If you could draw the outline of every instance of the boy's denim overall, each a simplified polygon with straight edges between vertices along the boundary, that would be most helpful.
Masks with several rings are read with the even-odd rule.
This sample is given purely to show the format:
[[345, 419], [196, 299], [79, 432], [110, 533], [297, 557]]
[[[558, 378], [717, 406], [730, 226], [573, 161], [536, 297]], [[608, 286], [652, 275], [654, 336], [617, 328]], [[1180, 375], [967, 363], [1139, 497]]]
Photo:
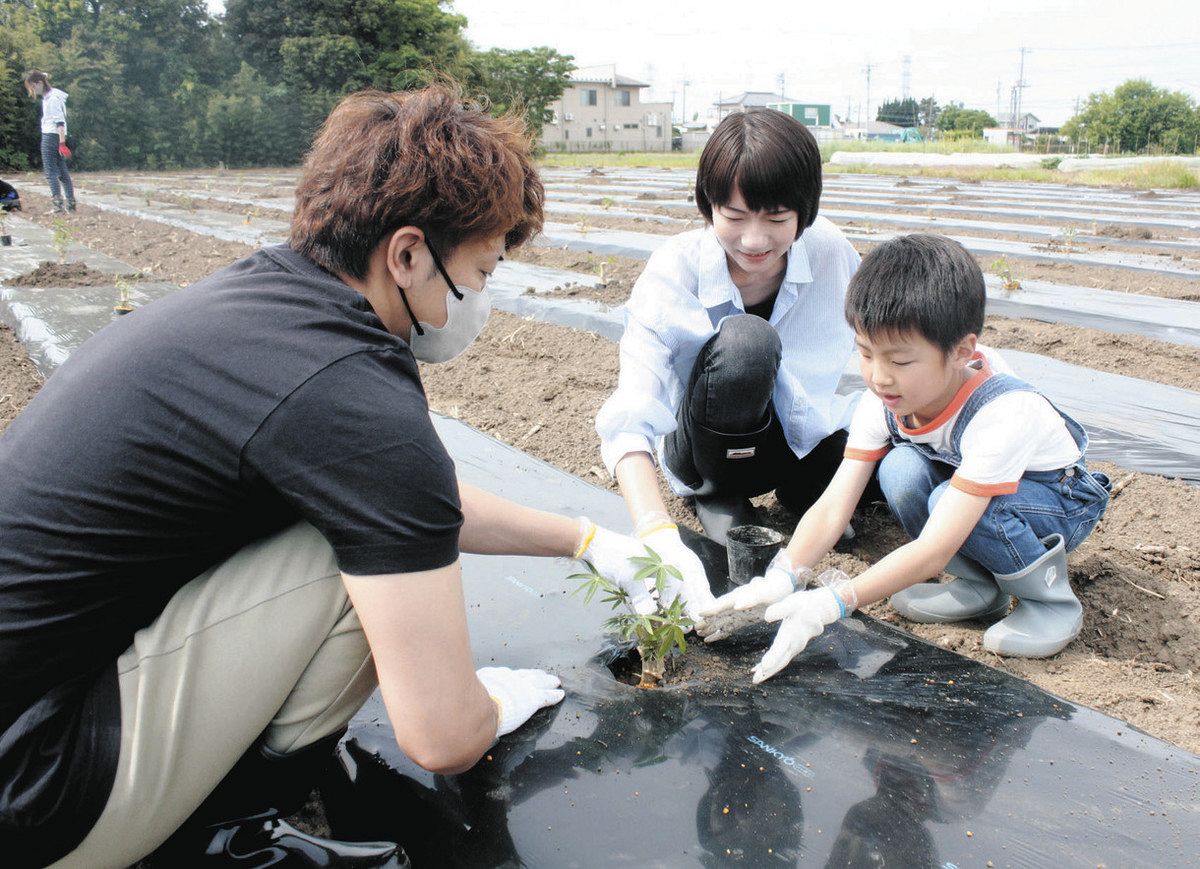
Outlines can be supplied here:
[[[1078, 546], [1101, 519], [1108, 503], [1110, 483], [1106, 475], [1087, 471], [1084, 460], [1088, 443], [1087, 434], [1078, 423], [1055, 406], [1079, 448], [1081, 458], [1071, 467], [1050, 471], [1027, 471], [1021, 478], [1016, 493], [994, 496], [978, 523], [959, 551], [994, 574], [1007, 575], [1019, 572], [1047, 552], [1041, 539], [1055, 532], [1062, 535], [1067, 552]], [[987, 379], [965, 402], [952, 430], [950, 453], [939, 453], [927, 444], [914, 443], [902, 437], [893, 414], [886, 415], [893, 448], [882, 460], [878, 470], [879, 483], [891, 509], [910, 536], [916, 539], [961, 462], [961, 437], [971, 419], [988, 402], [1011, 391], [1036, 391], [1032, 386], [1010, 375], [998, 374]]]

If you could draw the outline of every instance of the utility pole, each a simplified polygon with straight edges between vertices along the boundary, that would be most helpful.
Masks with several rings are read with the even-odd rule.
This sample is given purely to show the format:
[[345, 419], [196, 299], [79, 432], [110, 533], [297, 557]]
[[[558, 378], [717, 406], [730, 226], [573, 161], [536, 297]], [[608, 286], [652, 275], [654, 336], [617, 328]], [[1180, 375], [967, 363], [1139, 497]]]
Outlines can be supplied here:
[[870, 91], [871, 73], [874, 65], [869, 62], [865, 65], [866, 85], [866, 124], [865, 131], [869, 131], [869, 126], [871, 121], [870, 110], [871, 103], [870, 100]]
[[685, 124], [689, 121], [686, 114], [686, 89], [690, 84], [690, 80], [684, 79], [682, 82], [682, 90], [681, 109], [682, 123]]
[[912, 59], [911, 55], [903, 55], [902, 60], [901, 100], [904, 101], [910, 98], [911, 94], [911, 67]]
[[998, 123], [1001, 116], [1001, 81], [998, 80], [996, 84], [996, 118]]
[[777, 77], [777, 85], [779, 89], [779, 95], [786, 99], [786, 77], [784, 72], [780, 72]]
[[1024, 133], [1019, 116], [1021, 115], [1022, 103], [1023, 89], [1028, 86], [1024, 79], [1024, 73], [1025, 57], [1029, 50], [1022, 46], [1020, 49], [1020, 58], [1018, 79], [1015, 86], [1016, 94], [1016, 106], [1013, 120], [1020, 133], [1018, 140], [1018, 150], [1022, 150], [1024, 139]]

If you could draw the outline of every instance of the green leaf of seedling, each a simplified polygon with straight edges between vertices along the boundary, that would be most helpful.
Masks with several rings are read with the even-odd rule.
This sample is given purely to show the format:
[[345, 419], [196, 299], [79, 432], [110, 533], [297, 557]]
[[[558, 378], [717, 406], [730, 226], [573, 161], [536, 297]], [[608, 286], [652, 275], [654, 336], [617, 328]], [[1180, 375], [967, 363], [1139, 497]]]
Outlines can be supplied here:
[[670, 574], [680, 581], [683, 581], [683, 576], [680, 570], [676, 567], [672, 565], [665, 565], [665, 570]]
[[654, 549], [647, 544], [643, 544], [644, 547], [649, 557], [657, 563], [661, 563], [662, 559]]
[[634, 578], [635, 581], [642, 581], [658, 572], [658, 567], [654, 565], [649, 565], [642, 568], [635, 573]]

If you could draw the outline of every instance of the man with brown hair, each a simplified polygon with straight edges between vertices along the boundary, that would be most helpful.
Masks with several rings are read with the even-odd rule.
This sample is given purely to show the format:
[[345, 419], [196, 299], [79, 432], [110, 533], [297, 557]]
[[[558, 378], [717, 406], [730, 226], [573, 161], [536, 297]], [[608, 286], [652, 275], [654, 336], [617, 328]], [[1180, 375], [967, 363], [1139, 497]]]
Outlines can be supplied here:
[[289, 245], [267, 248], [114, 323], [85, 343], [49, 380], [0, 441], [0, 731], [0, 848], [7, 865], [124, 866], [156, 850], [170, 866], [251, 860], [254, 865], [398, 866], [402, 857], [390, 843], [350, 845], [305, 837], [280, 821], [303, 800], [347, 722], [378, 683], [401, 750], [429, 771], [452, 773], [471, 767], [496, 740], [563, 696], [557, 677], [539, 670], [473, 668], [458, 552], [584, 557], [647, 603], [627, 557], [642, 547], [589, 521], [533, 511], [457, 482], [453, 464], [433, 429], [415, 361], [452, 359], [476, 338], [488, 315], [485, 281], [506, 249], [541, 227], [543, 195], [521, 121], [493, 118], [440, 85], [409, 94], [359, 93], [336, 107], [315, 142], [300, 183]]

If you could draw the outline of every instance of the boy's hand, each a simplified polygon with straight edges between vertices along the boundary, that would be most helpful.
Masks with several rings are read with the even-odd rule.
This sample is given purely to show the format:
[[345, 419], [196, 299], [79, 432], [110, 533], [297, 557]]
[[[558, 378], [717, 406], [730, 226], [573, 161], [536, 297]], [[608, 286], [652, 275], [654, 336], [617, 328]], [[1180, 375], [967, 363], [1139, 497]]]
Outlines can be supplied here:
[[72, 157], [72, 151], [65, 142], [61, 142], [58, 146], [58, 153], [64, 158], [68, 159]]
[[798, 588], [803, 588], [813, 579], [812, 571], [804, 566], [795, 572], [785, 551], [781, 550], [772, 561], [764, 576], [756, 577], [744, 586], [739, 587], [716, 599], [711, 607], [701, 612], [705, 624], [696, 631], [707, 643], [716, 642], [743, 628], [762, 620], [767, 607], [784, 598]]
[[847, 576], [839, 570], [827, 570], [817, 579], [820, 587], [797, 592], [768, 607], [764, 617], [767, 622], [782, 621], [776, 637], [768, 651], [752, 671], [752, 682], [758, 684], [778, 673], [816, 637], [823, 632], [824, 627], [848, 615], [857, 605], [857, 595]]
[[652, 595], [652, 583], [634, 578], [640, 567], [629, 559], [646, 555], [645, 547], [633, 537], [619, 534], [598, 526], [586, 518], [581, 518], [581, 539], [573, 558], [591, 563], [597, 572], [626, 592], [635, 611], [641, 615], [655, 612], [656, 605]]

